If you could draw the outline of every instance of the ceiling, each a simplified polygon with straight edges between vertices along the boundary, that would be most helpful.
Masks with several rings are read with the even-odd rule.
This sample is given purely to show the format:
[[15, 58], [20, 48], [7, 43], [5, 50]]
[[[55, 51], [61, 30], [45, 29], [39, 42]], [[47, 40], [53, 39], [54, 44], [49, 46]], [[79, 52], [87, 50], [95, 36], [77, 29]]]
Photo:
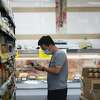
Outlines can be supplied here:
[[83, 6], [90, 7], [100, 7], [100, 0], [67, 0], [67, 6], [70, 7], [85, 7]]

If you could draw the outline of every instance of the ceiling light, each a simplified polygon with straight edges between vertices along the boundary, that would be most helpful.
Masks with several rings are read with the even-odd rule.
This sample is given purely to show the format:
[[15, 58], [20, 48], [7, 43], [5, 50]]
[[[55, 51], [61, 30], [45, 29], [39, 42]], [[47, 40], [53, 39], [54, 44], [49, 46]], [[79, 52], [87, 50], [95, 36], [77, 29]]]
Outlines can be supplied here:
[[88, 2], [88, 4], [95, 5], [100, 5], [100, 2]]
[[31, 2], [29, 1], [38, 2], [48, 2], [48, 0], [11, 0], [14, 1], [28, 1]]

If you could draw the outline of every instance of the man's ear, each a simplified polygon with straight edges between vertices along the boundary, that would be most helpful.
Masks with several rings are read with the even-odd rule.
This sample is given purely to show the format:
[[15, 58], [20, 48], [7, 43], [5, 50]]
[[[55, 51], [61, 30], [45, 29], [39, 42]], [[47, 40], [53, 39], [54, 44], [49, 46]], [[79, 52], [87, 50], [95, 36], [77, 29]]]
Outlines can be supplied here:
[[51, 48], [51, 45], [48, 45], [49, 48]]

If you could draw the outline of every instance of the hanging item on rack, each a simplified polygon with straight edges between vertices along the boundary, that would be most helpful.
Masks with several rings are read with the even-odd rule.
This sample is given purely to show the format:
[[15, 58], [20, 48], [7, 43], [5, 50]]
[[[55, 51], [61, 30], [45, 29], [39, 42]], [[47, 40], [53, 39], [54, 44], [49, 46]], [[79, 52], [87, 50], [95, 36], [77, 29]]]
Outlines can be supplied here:
[[62, 18], [63, 22], [64, 23], [66, 24], [67, 19], [66, 21], [67, 17], [67, 11], [66, 13], [67, 5], [67, 0], [63, 0], [62, 4], [63, 2], [62, 6], [63, 4], [62, 9], [62, 14], [63, 18], [62, 16], [63, 20]]
[[60, 28], [63, 27], [63, 24], [66, 23], [66, 7], [67, 3], [66, 0], [55, 0], [56, 4], [56, 27], [58, 32]]
[[56, 27], [58, 31], [61, 26], [61, 22], [62, 24], [61, 20], [62, 22], [61, 17], [61, 0], [56, 0]]

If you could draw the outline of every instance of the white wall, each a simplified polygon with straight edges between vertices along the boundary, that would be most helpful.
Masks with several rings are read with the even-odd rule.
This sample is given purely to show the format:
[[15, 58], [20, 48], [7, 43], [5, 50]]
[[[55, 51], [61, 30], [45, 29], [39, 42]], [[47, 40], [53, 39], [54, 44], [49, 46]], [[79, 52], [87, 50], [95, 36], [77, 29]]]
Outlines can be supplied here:
[[56, 25], [55, 20], [56, 16], [55, 18], [55, 13], [53, 12], [48, 12], [44, 13], [40, 12], [42, 13], [15, 13], [14, 15], [16, 27], [16, 34], [52, 34], [56, 33]]
[[22, 49], [28, 48], [29, 49], [36, 49], [38, 45], [38, 41], [36, 40], [17, 40], [16, 42], [16, 46], [17, 48], [19, 44], [20, 45], [22, 46]]
[[[14, 14], [15, 18], [16, 26], [16, 34], [55, 34], [56, 32], [56, 16], [54, 12], [50, 12], [46, 13], [40, 12], [42, 13], [16, 13]], [[88, 34], [96, 33], [100, 34], [100, 13], [98, 12], [68, 12], [67, 15], [67, 22], [66, 27], [67, 29], [66, 34], [76, 34], [74, 33], [81, 34], [79, 33]], [[37, 42], [33, 41], [20, 41], [19, 43], [24, 45], [31, 46], [31, 45], [35, 47], [37, 46]], [[69, 47], [74, 48], [76, 46], [77, 49], [78, 47], [78, 42], [81, 40], [67, 40], [69, 41], [68, 44]], [[100, 39], [96, 39], [98, 40], [90, 40], [93, 45], [93, 48], [99, 48], [100, 50]], [[18, 44], [18, 40], [16, 43]]]
[[92, 33], [90, 34], [95, 33], [99, 33], [100, 35], [100, 12], [68, 12], [67, 15], [67, 27], [66, 25], [67, 29], [67, 33], [74, 33], [72, 34], [76, 33], [80, 34], [81, 33], [87, 34]]
[[[36, 12], [32, 13], [16, 13], [14, 14], [16, 27], [16, 34], [55, 34], [56, 32], [56, 14], [54, 12], [50, 12], [42, 13], [44, 12], [39, 13], [35, 13]], [[67, 15], [67, 23], [65, 27], [65, 31], [61, 33], [72, 34], [78, 34], [82, 33], [86, 34], [99, 33], [100, 35], [100, 13], [98, 12], [68, 12]]]

